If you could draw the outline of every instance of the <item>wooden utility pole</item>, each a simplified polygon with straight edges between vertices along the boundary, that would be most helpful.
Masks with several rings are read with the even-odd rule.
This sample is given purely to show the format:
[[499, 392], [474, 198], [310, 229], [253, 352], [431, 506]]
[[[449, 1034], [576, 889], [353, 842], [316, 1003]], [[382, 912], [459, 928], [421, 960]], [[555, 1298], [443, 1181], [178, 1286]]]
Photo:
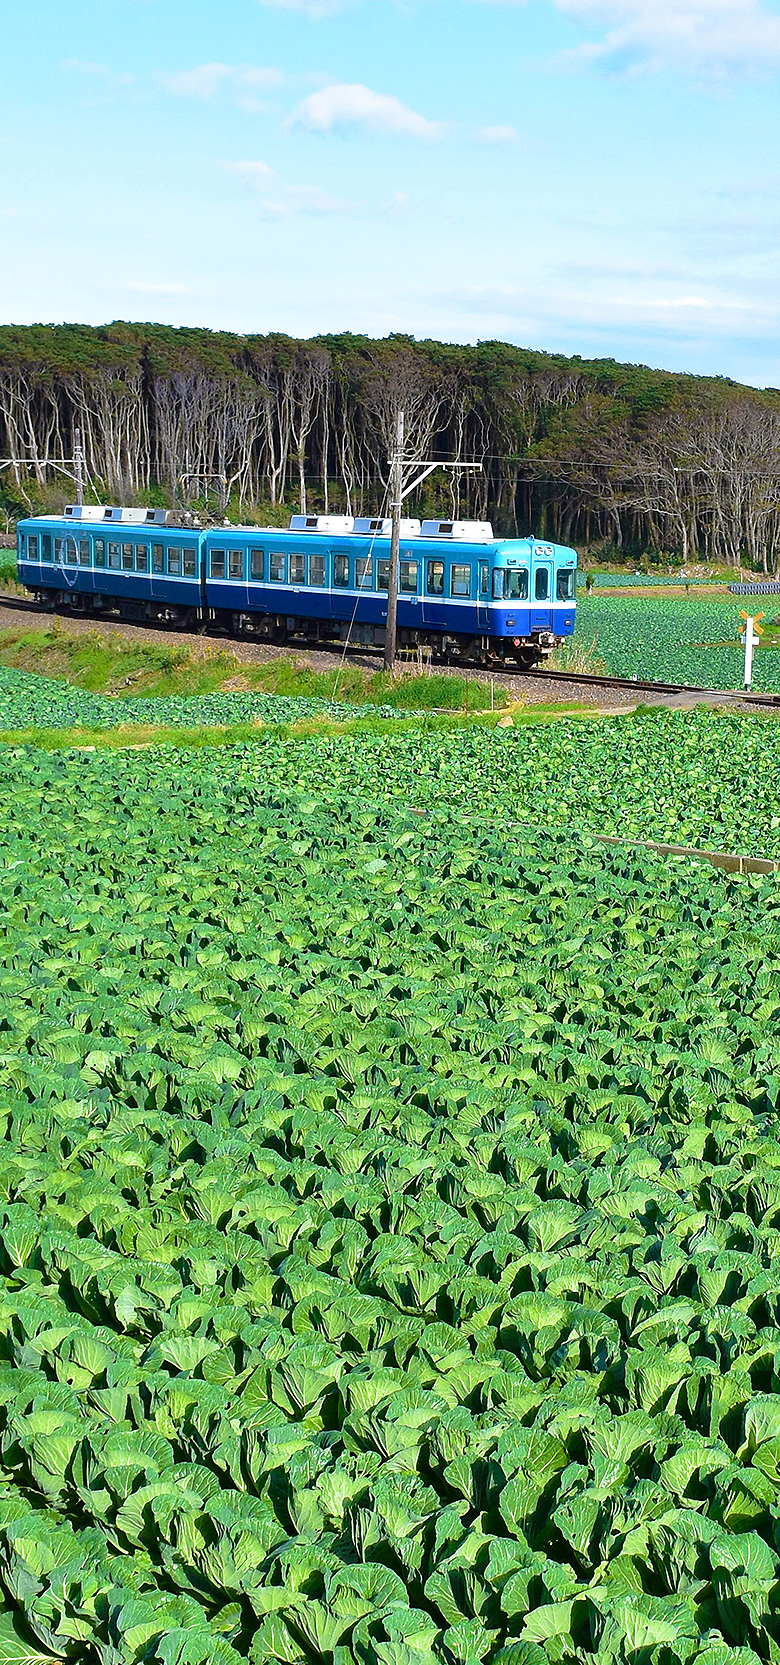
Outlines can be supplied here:
[[403, 454], [405, 423], [405, 414], [403, 408], [397, 411], [395, 450], [391, 462], [391, 475], [390, 486], [392, 525], [391, 546], [388, 581], [386, 635], [384, 662], [386, 670], [393, 671], [396, 659], [397, 629], [398, 576], [400, 552], [400, 528], [403, 494]]

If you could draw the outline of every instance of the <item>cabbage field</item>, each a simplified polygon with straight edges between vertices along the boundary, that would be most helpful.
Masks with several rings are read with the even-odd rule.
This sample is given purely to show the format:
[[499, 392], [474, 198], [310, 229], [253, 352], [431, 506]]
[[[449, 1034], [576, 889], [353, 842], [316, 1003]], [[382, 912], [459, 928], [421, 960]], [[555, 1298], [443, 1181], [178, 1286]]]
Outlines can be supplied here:
[[609, 721], [583, 719], [507, 728], [428, 731], [411, 723], [408, 732], [388, 734], [341, 734], [304, 738], [293, 747], [283, 737], [267, 736], [249, 751], [236, 754], [235, 778], [252, 780], [261, 772], [281, 787], [298, 791], [314, 780], [342, 779], [368, 803], [407, 803], [427, 812], [432, 808], [473, 811], [510, 839], [514, 828], [572, 828], [636, 839], [645, 838], [755, 856], [780, 856], [780, 728], [772, 718], [714, 712], [702, 707], [691, 712], [650, 709]]
[[[347, 718], [365, 713], [365, 708], [325, 699], [296, 696], [290, 697], [252, 692], [232, 692], [193, 696], [171, 695], [157, 697], [112, 696], [88, 692], [62, 681], [0, 665], [0, 731], [81, 726], [97, 729], [110, 728], [125, 724], [188, 726], [216, 726], [256, 722], [279, 724], [314, 717]], [[399, 716], [391, 706], [371, 706], [371, 714], [379, 717]]]
[[[577, 600], [577, 636], [594, 643], [610, 674], [684, 683], [707, 688], [742, 688], [745, 655], [738, 644], [741, 608], [748, 609], [745, 597], [703, 601], [679, 597], [590, 596], [579, 593]], [[780, 652], [765, 647], [756, 652], [752, 687], [780, 692]], [[756, 598], [755, 608], [768, 610], [766, 598]]]
[[[47, 678], [0, 667], [0, 730], [66, 730], [69, 743], [82, 727], [93, 737], [129, 722], [168, 727], [258, 722], [268, 725], [248, 750], [233, 752], [231, 766], [238, 778], [262, 776], [294, 791], [333, 776], [371, 803], [404, 802], [426, 809], [430, 804], [475, 810], [506, 828], [515, 823], [685, 844], [748, 855], [780, 857], [780, 810], [775, 783], [780, 775], [780, 732], [772, 720], [698, 709], [692, 712], [648, 710], [608, 722], [583, 719], [540, 724], [517, 717], [518, 728], [428, 726], [423, 714], [376, 707], [349, 706], [318, 699], [239, 693], [130, 699], [94, 695]], [[294, 744], [274, 728], [310, 717], [346, 719], [366, 716], [403, 719], [403, 730], [299, 736]], [[133, 752], [115, 763], [119, 793], [137, 777]]]
[[[527, 732], [450, 736], [371, 737], [360, 760], [355, 736], [184, 753], [0, 750], [1, 848], [0, 1481], [0, 1660], [37, 1665], [51, 1658], [94, 1665], [594, 1665], [748, 1665], [780, 1658], [780, 1038], [780, 909], [774, 879], [726, 879], [703, 865], [592, 846], [585, 834], [511, 826], [511, 783], [542, 778]], [[752, 744], [775, 779], [773, 729], [704, 718], [702, 790], [717, 753], [725, 770], [734, 838], [768, 834], [769, 792], [739, 814], [730, 753]], [[664, 716], [576, 731], [576, 746], [613, 733], [635, 736], [633, 813], [649, 800], [646, 747], [663, 749], [679, 804], [694, 764], [681, 719]], [[478, 753], [450, 751], [455, 742], [486, 747], [471, 797], [464, 789]], [[595, 796], [594, 753], [576, 755]], [[532, 734], [563, 745], [564, 728]]]

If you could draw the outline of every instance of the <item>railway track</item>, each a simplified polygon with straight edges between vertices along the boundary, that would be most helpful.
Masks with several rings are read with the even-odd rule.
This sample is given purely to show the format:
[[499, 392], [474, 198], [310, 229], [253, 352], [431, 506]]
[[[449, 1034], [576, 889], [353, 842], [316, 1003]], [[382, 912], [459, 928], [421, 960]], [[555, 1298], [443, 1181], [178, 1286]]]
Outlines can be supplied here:
[[530, 674], [554, 682], [617, 689], [626, 692], [649, 692], [657, 694], [703, 696], [780, 709], [780, 694], [760, 693], [747, 693], [743, 690], [726, 690], [698, 685], [669, 683], [636, 677], [626, 678], [595, 674], [554, 671], [540, 667]]
[[[624, 693], [649, 693], [657, 695], [715, 697], [719, 701], [770, 709], [780, 710], [780, 694], [746, 693], [742, 690], [722, 690], [699, 685], [670, 683], [633, 676], [629, 678], [600, 674], [551, 670], [541, 665], [528, 672], [487, 667], [474, 661], [453, 659], [442, 663], [442, 668], [454, 670], [477, 670], [497, 682], [517, 681], [520, 677], [529, 676], [552, 683], [618, 690]], [[0, 592], [0, 608], [37, 614], [56, 612], [53, 607], [29, 599]], [[151, 620], [143, 623], [143, 629], [153, 629], [163, 635], [179, 637], [183, 634], [169, 625]], [[220, 626], [204, 628], [199, 634], [214, 640], [235, 640]], [[317, 651], [343, 656], [345, 651], [341, 644], [318, 643]], [[361, 645], [345, 655], [348, 662], [355, 658], [363, 661], [372, 651]], [[105, 620], [113, 624], [134, 626], [131, 620]], [[292, 642], [297, 651], [306, 652], [306, 647]], [[95, 615], [95, 625], [101, 622]]]

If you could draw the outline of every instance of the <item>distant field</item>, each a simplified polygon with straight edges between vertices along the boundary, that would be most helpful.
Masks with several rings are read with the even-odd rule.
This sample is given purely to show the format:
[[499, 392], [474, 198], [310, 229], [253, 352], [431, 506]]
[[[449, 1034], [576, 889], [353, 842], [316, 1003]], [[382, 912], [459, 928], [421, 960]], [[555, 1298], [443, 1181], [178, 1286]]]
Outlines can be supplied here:
[[710, 587], [727, 586], [731, 580], [726, 577], [686, 578], [678, 573], [652, 574], [633, 572], [622, 572], [618, 573], [600, 572], [589, 574], [582, 568], [578, 568], [577, 587], [586, 587], [588, 577], [592, 578], [593, 586], [598, 589], [672, 587], [685, 589], [686, 583], [692, 589]]
[[[740, 610], [746, 606], [743, 598], [701, 601], [680, 597], [580, 596], [577, 603], [577, 636], [580, 641], [595, 640], [597, 652], [610, 674], [651, 678], [716, 688], [736, 688], [742, 685], [743, 653], [738, 644]], [[780, 610], [772, 597], [755, 599], [756, 611], [764, 611], [770, 624], [765, 645], [756, 656], [753, 682], [754, 688], [780, 692], [780, 655], [766, 650], [778, 639], [771, 627], [772, 616]]]

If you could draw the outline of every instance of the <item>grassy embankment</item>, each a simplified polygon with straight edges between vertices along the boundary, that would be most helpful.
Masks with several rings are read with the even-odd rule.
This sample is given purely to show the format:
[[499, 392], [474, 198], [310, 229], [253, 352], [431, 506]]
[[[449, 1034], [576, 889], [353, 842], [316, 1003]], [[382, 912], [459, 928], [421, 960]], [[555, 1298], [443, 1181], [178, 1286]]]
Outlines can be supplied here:
[[[192, 724], [139, 723], [136, 719], [110, 727], [24, 727], [0, 731], [0, 742], [13, 745], [30, 744], [55, 750], [74, 746], [104, 749], [167, 744], [193, 749], [252, 742], [273, 727], [295, 736], [326, 732], [391, 733], [409, 729], [410, 722], [427, 730], [505, 722], [509, 716], [514, 724], [551, 722], [565, 715], [596, 716], [595, 710], [565, 703], [526, 707], [510, 702], [503, 687], [494, 686], [492, 711], [490, 684], [454, 675], [389, 675], [350, 665], [317, 672], [285, 655], [258, 665], [245, 662], [225, 648], [192, 649], [190, 645], [151, 642], [114, 632], [72, 632], [57, 621], [46, 630], [12, 629], [0, 632], [0, 663], [117, 700], [177, 696], [192, 699]], [[198, 698], [211, 694], [234, 692], [339, 700], [368, 708], [364, 716], [323, 714], [277, 724], [261, 719], [217, 726], [198, 722]], [[398, 720], [372, 713], [371, 706], [397, 708]]]
[[[71, 632], [56, 620], [47, 630], [14, 628], [0, 632], [0, 664], [49, 676], [93, 693], [132, 697], [201, 696], [217, 692], [247, 692], [341, 700], [353, 704], [392, 706], [400, 710], [430, 710], [475, 711], [491, 709], [490, 683], [451, 674], [413, 675], [403, 671], [396, 676], [334, 661], [332, 670], [316, 671], [284, 654], [261, 664], [248, 663], [226, 648], [207, 646], [201, 651], [162, 640], [158, 643], [114, 632]], [[506, 706], [507, 696], [498, 684], [493, 689], [494, 706]]]

